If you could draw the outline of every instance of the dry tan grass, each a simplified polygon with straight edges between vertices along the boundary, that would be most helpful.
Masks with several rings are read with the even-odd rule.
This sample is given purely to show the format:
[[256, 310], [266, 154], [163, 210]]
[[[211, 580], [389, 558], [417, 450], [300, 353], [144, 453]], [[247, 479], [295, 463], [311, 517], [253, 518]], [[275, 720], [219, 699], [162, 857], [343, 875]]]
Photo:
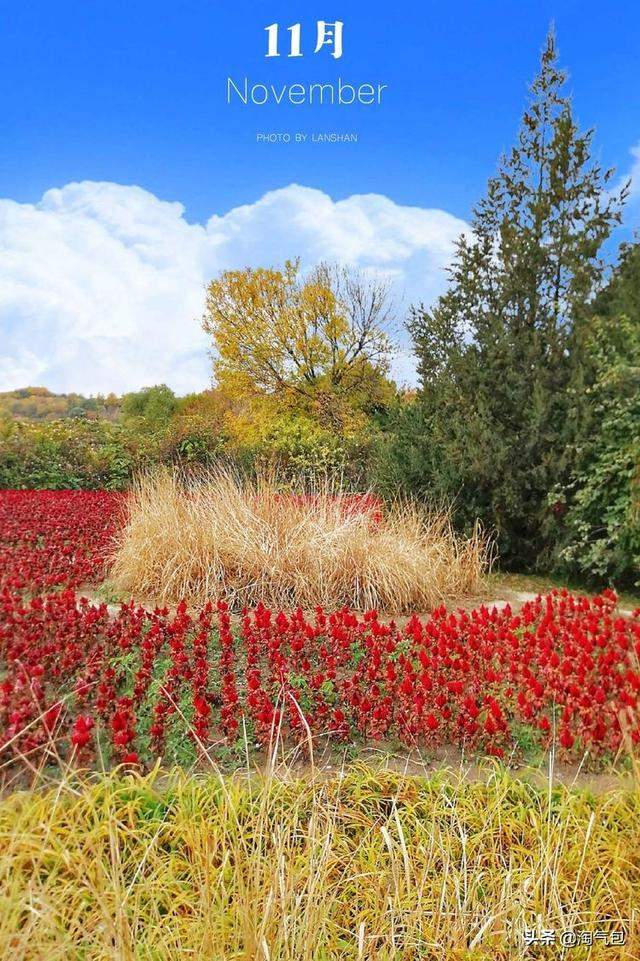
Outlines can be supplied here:
[[163, 472], [141, 478], [130, 497], [128, 521], [121, 532], [111, 574], [115, 588], [127, 595], [172, 603], [182, 598], [195, 603], [223, 596], [236, 605], [262, 603], [274, 607], [333, 608], [348, 605], [355, 609], [375, 608], [394, 613], [425, 610], [447, 599], [479, 592], [489, 559], [488, 541], [478, 531], [472, 539], [462, 539], [453, 532], [447, 513], [428, 513], [411, 503], [397, 504], [375, 524], [369, 514], [345, 511], [340, 492], [331, 489], [315, 490], [312, 498], [298, 501], [282, 496], [275, 478], [263, 477], [254, 482], [242, 481], [229, 470], [218, 470], [188, 481], [175, 473]]

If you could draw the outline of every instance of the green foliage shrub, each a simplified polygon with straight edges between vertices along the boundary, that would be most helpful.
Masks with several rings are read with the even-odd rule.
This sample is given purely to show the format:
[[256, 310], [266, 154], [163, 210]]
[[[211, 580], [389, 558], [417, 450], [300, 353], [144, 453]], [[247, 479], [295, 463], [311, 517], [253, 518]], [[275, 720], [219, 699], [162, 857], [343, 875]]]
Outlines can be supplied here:
[[339, 478], [352, 487], [367, 486], [376, 456], [377, 432], [365, 422], [361, 429], [345, 436], [322, 427], [304, 415], [286, 414], [275, 419], [264, 437], [251, 443], [230, 439], [223, 429], [202, 412], [188, 411], [173, 418], [167, 426], [153, 429], [140, 418], [117, 423], [111, 421], [69, 417], [58, 421], [32, 422], [4, 420], [0, 422], [0, 487], [20, 489], [126, 489], [136, 471], [156, 464], [167, 463], [208, 466], [222, 459], [236, 463], [243, 468], [273, 467], [292, 482], [303, 477]]
[[556, 557], [561, 569], [596, 583], [607, 581], [620, 586], [640, 585], [640, 315], [633, 320], [623, 315], [610, 318], [593, 317], [586, 340], [586, 362], [591, 367], [590, 380], [584, 391], [584, 400], [587, 405], [584, 435], [576, 449], [574, 466], [568, 484], [551, 492], [549, 499], [559, 519]]
[[224, 432], [216, 429], [206, 417], [200, 414], [194, 413], [175, 418], [163, 435], [160, 446], [160, 458], [163, 462], [184, 463], [188, 465], [208, 466], [227, 454], [228, 438]]
[[143, 449], [119, 425], [103, 420], [90, 421], [78, 418], [59, 421], [32, 423], [11, 421], [0, 424], [0, 487], [19, 489], [84, 489], [97, 488], [116, 490], [126, 487], [134, 465], [144, 457]]
[[274, 467], [280, 475], [294, 480], [298, 478], [336, 478], [353, 487], [367, 487], [371, 476], [376, 449], [377, 435], [374, 425], [365, 420], [358, 429], [347, 433], [340, 433], [323, 426], [304, 414], [288, 413], [275, 418], [264, 438], [250, 446], [244, 446], [238, 450], [240, 460], [253, 466]]

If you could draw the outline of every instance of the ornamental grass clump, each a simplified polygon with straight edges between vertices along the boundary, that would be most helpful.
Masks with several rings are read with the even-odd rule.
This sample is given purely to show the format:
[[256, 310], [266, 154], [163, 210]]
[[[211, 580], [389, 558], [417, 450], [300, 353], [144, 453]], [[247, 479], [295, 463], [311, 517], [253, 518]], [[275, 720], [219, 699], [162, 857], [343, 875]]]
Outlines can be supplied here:
[[238, 607], [261, 603], [274, 607], [372, 608], [397, 613], [430, 609], [447, 598], [455, 598], [479, 592], [489, 560], [489, 544], [479, 531], [467, 540], [454, 533], [447, 513], [428, 512], [408, 501], [385, 509], [372, 495], [350, 495], [327, 485], [298, 496], [283, 494], [276, 477], [266, 475], [250, 482], [228, 470], [220, 469], [195, 478], [167, 472], [141, 477], [128, 499], [128, 519], [118, 535], [111, 575], [115, 588], [124, 595], [170, 603], [183, 599], [194, 604], [221, 597]]

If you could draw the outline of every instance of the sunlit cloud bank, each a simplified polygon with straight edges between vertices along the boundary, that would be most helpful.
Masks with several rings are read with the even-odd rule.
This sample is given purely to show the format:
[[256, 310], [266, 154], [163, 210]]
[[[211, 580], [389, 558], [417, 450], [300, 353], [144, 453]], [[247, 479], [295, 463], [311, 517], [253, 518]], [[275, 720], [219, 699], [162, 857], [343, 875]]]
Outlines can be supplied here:
[[[140, 187], [83, 181], [47, 191], [37, 205], [0, 201], [0, 390], [38, 384], [60, 391], [121, 392], [164, 381], [181, 393], [206, 387], [211, 373], [207, 341], [200, 328], [205, 282], [223, 268], [277, 264], [299, 255], [305, 268], [323, 259], [338, 260], [386, 276], [392, 285], [400, 331], [410, 302], [431, 302], [443, 289], [454, 242], [466, 225], [463, 221], [441, 210], [402, 206], [379, 194], [355, 195], [336, 202], [322, 191], [293, 184], [266, 194], [257, 201], [211, 217], [205, 225], [188, 223], [182, 204], [166, 202]], [[400, 381], [411, 383], [415, 378], [413, 359], [405, 337], [394, 370]]]

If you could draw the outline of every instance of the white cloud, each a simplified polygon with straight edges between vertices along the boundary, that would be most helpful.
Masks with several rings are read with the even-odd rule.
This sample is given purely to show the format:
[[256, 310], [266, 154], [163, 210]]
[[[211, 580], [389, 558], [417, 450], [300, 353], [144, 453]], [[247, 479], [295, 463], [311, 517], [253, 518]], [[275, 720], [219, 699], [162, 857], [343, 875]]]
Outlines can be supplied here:
[[623, 223], [633, 231], [640, 227], [640, 140], [628, 150], [632, 158], [629, 168], [622, 174], [618, 174], [610, 191], [610, 197], [617, 197], [622, 187], [628, 185], [628, 196], [623, 212]]
[[640, 198], [640, 140], [635, 146], [631, 148], [630, 152], [633, 158], [633, 162], [629, 176], [630, 182], [630, 194], [631, 198]]
[[[47, 191], [35, 206], [0, 199], [0, 390], [36, 384], [62, 391], [121, 392], [164, 381], [180, 393], [204, 388], [209, 380], [208, 344], [200, 326], [205, 282], [223, 268], [275, 264], [298, 254], [306, 267], [322, 259], [335, 259], [386, 275], [393, 282], [400, 321], [413, 300], [432, 301], [444, 287], [444, 269], [465, 223], [444, 211], [402, 206], [379, 194], [357, 195], [335, 202], [322, 191], [294, 184], [268, 193], [255, 202], [212, 217], [205, 226], [187, 222], [182, 204], [162, 201], [142, 188], [108, 183], [82, 182]], [[398, 357], [397, 374], [404, 382], [413, 380], [412, 359], [405, 349]]]

